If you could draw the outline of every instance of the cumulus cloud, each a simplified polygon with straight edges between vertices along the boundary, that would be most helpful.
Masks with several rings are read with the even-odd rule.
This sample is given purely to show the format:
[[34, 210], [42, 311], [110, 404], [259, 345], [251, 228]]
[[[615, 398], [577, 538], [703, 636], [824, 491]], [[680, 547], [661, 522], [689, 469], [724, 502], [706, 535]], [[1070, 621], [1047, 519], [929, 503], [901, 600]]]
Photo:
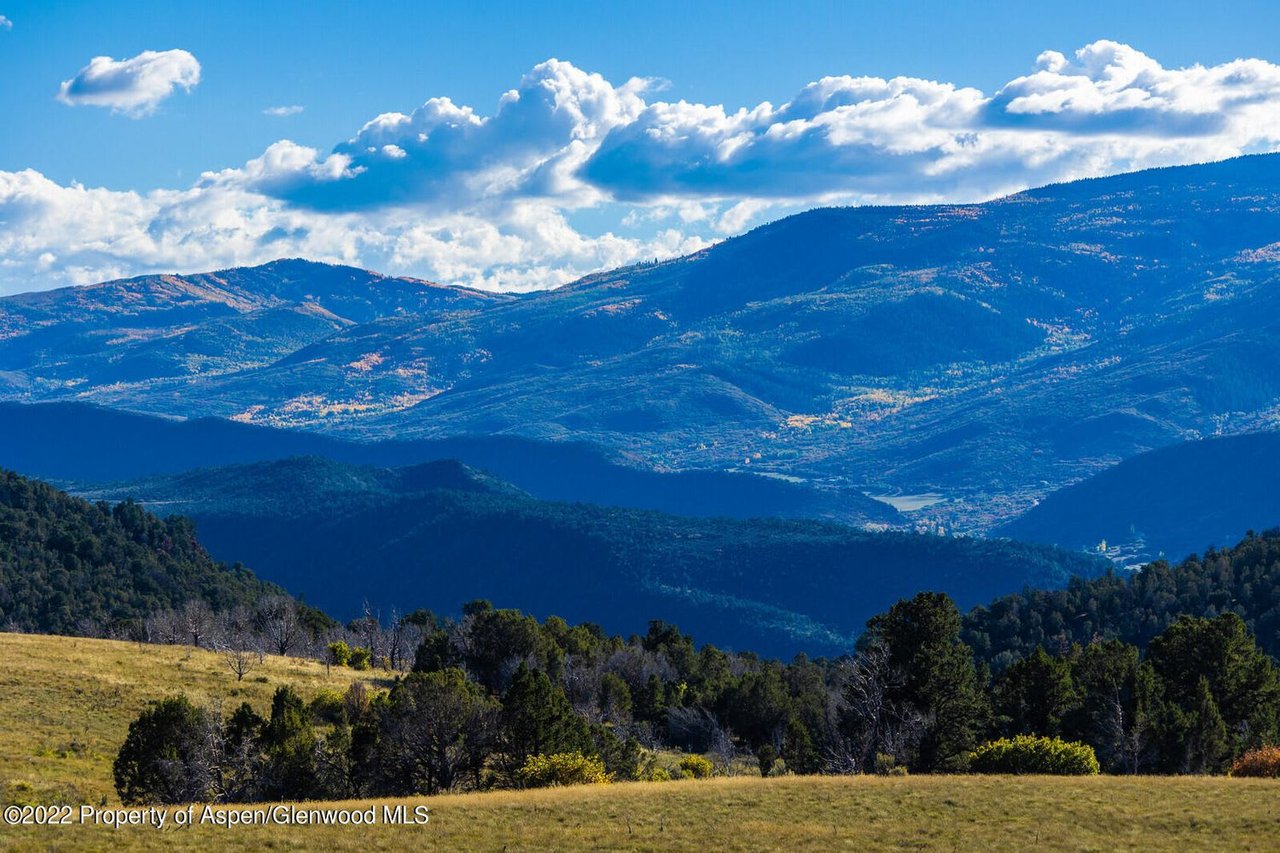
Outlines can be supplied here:
[[[483, 287], [521, 289], [553, 286], [599, 268], [688, 252], [770, 218], [823, 203], [978, 201], [1037, 184], [1280, 149], [1280, 66], [1256, 59], [1172, 69], [1127, 45], [1100, 40], [1069, 54], [1045, 50], [1024, 73], [993, 92], [916, 78], [827, 77], [810, 84], [785, 103], [738, 108], [660, 99], [661, 84], [639, 78], [616, 84], [564, 61], [550, 60], [534, 67], [486, 114], [439, 96], [411, 111], [379, 114], [328, 151], [281, 139], [242, 165], [205, 172], [192, 187], [141, 194], [59, 185], [32, 171], [0, 174], [0, 290], [15, 290], [162, 269], [202, 269], [300, 255]], [[191, 57], [185, 74], [142, 72], [159, 54], [144, 54], [129, 61], [97, 60], [64, 86], [65, 95], [135, 113], [145, 111], [178, 86], [196, 85], [200, 68]]]
[[60, 101], [71, 106], [88, 105], [105, 107], [135, 117], [148, 115], [178, 88], [188, 92], [200, 82], [201, 66], [192, 54], [185, 50], [175, 49], [163, 51], [145, 51], [130, 59], [118, 60], [105, 56], [95, 57], [72, 78], [62, 82], [57, 96]]
[[287, 117], [299, 114], [304, 111], [304, 107], [300, 105], [282, 105], [267, 108], [263, 110], [263, 114], [274, 117]]
[[641, 96], [648, 82], [636, 79], [615, 87], [598, 74], [586, 73], [571, 64], [553, 59], [538, 65], [500, 99], [493, 117], [485, 117], [444, 97], [430, 99], [411, 113], [383, 113], [365, 124], [356, 135], [325, 154], [294, 146], [268, 153], [239, 170], [227, 170], [209, 178], [224, 182], [237, 182], [299, 205], [320, 210], [365, 209], [399, 205], [426, 205], [454, 211], [461, 205], [501, 198], [542, 197], [589, 202], [600, 199], [574, 175], [611, 129], [634, 121], [645, 106]]
[[715, 219], [727, 227], [771, 204], [980, 200], [1038, 183], [1273, 149], [1280, 143], [1280, 67], [1258, 59], [1171, 70], [1130, 46], [1099, 40], [1068, 56], [1052, 50], [1039, 54], [1032, 73], [1015, 78], [994, 93], [917, 78], [828, 77], [810, 84], [785, 104], [727, 110], [724, 106], [645, 99], [657, 90], [652, 81], [632, 80], [620, 86], [554, 59], [534, 68], [488, 118], [444, 98], [433, 98], [411, 114], [385, 113], [328, 152], [293, 152], [284, 170], [259, 162], [220, 173], [220, 180], [245, 180], [265, 194], [316, 210], [353, 210], [403, 205], [452, 209], [484, 199], [552, 198], [565, 208], [616, 201], [662, 206], [690, 222], [676, 198], [736, 207], [740, 215]]

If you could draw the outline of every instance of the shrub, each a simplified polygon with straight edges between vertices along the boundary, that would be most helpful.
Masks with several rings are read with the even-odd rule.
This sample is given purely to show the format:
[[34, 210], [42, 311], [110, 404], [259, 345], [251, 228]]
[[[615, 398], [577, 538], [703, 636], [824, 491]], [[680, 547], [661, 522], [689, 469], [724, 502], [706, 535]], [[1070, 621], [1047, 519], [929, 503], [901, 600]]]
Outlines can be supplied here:
[[1232, 776], [1243, 777], [1274, 778], [1280, 778], [1280, 746], [1265, 746], [1250, 750], [1241, 755], [1233, 764], [1230, 772]]
[[679, 767], [683, 778], [702, 779], [711, 777], [714, 772], [713, 763], [708, 759], [699, 755], [689, 755], [680, 760]]
[[761, 776], [766, 777], [770, 776], [774, 765], [778, 758], [777, 750], [771, 744], [766, 744], [759, 749], [757, 753], [757, 760]]
[[161, 700], [145, 710], [130, 724], [127, 736], [113, 764], [113, 773], [117, 792], [124, 805], [187, 803], [206, 799], [212, 784], [210, 769], [213, 763], [209, 751], [207, 715], [182, 695]]
[[349, 645], [344, 641], [335, 641], [328, 645], [329, 660], [333, 665], [342, 666], [346, 666], [351, 659], [352, 651]]
[[531, 755], [518, 772], [519, 778], [527, 787], [539, 787], [586, 784], [606, 784], [612, 782], [612, 775], [606, 772], [603, 761], [598, 758], [587, 756], [579, 752]]
[[310, 703], [310, 711], [314, 719], [320, 722], [332, 724], [337, 724], [344, 721], [347, 715], [345, 695], [341, 692], [329, 689], [320, 691]]
[[1005, 738], [985, 743], [969, 754], [971, 771], [979, 773], [1072, 775], [1096, 775], [1101, 771], [1093, 748], [1087, 744], [1031, 735], [1020, 735], [1011, 739]]
[[903, 776], [908, 775], [908, 771], [906, 767], [902, 765], [898, 765], [894, 755], [883, 753], [876, 753], [873, 765], [873, 771], [876, 775], [887, 776]]
[[672, 780], [672, 776], [665, 768], [654, 766], [641, 773], [638, 781], [663, 782], [668, 782]]
[[358, 670], [367, 670], [371, 668], [371, 653], [369, 649], [361, 647], [356, 647], [351, 650], [349, 662], [349, 666], [353, 669]]

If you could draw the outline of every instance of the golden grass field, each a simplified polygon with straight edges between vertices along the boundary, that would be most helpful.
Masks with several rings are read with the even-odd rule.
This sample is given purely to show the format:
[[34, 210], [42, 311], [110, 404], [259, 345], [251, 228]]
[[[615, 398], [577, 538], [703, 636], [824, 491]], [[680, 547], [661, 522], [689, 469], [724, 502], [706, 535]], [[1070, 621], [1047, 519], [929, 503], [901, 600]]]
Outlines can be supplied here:
[[[0, 826], [0, 850], [154, 849], [215, 851], [228, 850], [550, 850], [583, 849], [744, 851], [773, 849], [806, 850], [926, 849], [947, 850], [1280, 850], [1280, 781], [1219, 778], [922, 776], [918, 777], [843, 777], [737, 778], [457, 795], [371, 803], [329, 804], [354, 808], [399, 804], [428, 806], [431, 820], [425, 825], [346, 828], [310, 826], [198, 827], [113, 829], [103, 826]], [[146, 701], [181, 688], [198, 701], [238, 690], [251, 701], [264, 707], [274, 686], [289, 681], [306, 694], [325, 687], [342, 687], [360, 674], [300, 661], [273, 659], [240, 686], [215, 655], [190, 649], [0, 634], [0, 780], [25, 781], [52, 789], [65, 786], [111, 799], [110, 763], [129, 722]]]
[[16, 785], [40, 798], [58, 794], [97, 803], [105, 796], [110, 803], [116, 801], [110, 768], [130, 723], [148, 702], [180, 691], [201, 705], [220, 698], [230, 710], [242, 701], [250, 701], [261, 714], [269, 711], [271, 694], [282, 684], [291, 684], [308, 700], [323, 688], [343, 690], [354, 680], [374, 681], [377, 674], [336, 668], [327, 673], [324, 665], [315, 661], [269, 656], [238, 683], [224, 660], [213, 652], [180, 646], [162, 646], [89, 639], [0, 633], [0, 798]]

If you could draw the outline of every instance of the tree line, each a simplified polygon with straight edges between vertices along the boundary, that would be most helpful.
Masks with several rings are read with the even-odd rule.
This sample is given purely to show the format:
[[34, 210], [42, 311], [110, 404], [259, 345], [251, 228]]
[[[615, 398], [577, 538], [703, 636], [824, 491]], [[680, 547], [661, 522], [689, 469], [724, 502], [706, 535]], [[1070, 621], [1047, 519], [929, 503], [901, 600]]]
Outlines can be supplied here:
[[530, 785], [529, 767], [553, 757], [595, 761], [611, 779], [660, 778], [653, 757], [658, 749], [705, 755], [722, 771], [747, 758], [766, 776], [781, 773], [960, 772], [974, 768], [975, 750], [993, 738], [1039, 735], [1088, 744], [1104, 772], [1116, 773], [1221, 773], [1246, 751], [1276, 743], [1280, 728], [1280, 672], [1237, 614], [1180, 618], [1151, 640], [1145, 652], [1118, 639], [1097, 639], [1056, 654], [1040, 648], [994, 675], [964, 640], [962, 614], [944, 593], [922, 593], [871, 619], [855, 653], [832, 660], [773, 661], [702, 646], [674, 626], [655, 620], [645, 634], [623, 639], [590, 624], [573, 625], [473, 601], [459, 619], [427, 619], [410, 671], [381, 691], [354, 684], [345, 695], [327, 694], [307, 703], [289, 687], [278, 689], [267, 717], [244, 703], [228, 715], [175, 696], [145, 710], [133, 724], [115, 763], [117, 788], [124, 802], [302, 800], [421, 794]]
[[1096, 578], [1074, 577], [1062, 589], [1029, 589], [997, 599], [988, 606], [976, 608], [965, 616], [964, 637], [982, 659], [998, 670], [1034, 652], [1038, 646], [1061, 654], [1073, 644], [1090, 644], [1096, 637], [1115, 638], [1142, 648], [1184, 614], [1211, 617], [1230, 612], [1240, 615], [1257, 637], [1263, 650], [1280, 661], [1280, 529], [1258, 534], [1251, 532], [1232, 548], [1211, 548], [1200, 556], [1192, 556], [1176, 564], [1161, 560], [1148, 564], [1135, 572], [1111, 572]]

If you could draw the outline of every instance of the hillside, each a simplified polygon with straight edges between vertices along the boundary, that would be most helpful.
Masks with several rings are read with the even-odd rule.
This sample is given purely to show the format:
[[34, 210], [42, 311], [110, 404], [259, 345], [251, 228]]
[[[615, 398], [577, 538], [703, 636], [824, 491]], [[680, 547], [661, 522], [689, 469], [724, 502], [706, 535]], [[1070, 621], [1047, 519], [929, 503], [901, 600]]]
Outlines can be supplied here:
[[[135, 332], [136, 318], [121, 307], [136, 298], [151, 306], [158, 284], [135, 281], [0, 300], [5, 338], [0, 363], [7, 400], [79, 399], [130, 410], [185, 416], [213, 415], [371, 438], [502, 434], [584, 442], [621, 452], [651, 469], [746, 469], [905, 495], [937, 492], [945, 499], [923, 514], [951, 528], [982, 531], [1013, 516], [1058, 487], [1146, 450], [1204, 436], [1273, 428], [1280, 384], [1275, 362], [1280, 220], [1280, 154], [1051, 186], [980, 205], [820, 209], [775, 222], [686, 258], [598, 274], [553, 291], [517, 298], [437, 291], [431, 306], [403, 300], [358, 315], [317, 296], [315, 303], [351, 322], [242, 356], [218, 349], [211, 370], [174, 324]], [[291, 283], [355, 272], [293, 263], [215, 275], [291, 305], [309, 304]], [[85, 304], [105, 330], [87, 334], [77, 312]], [[229, 317], [257, 316], [227, 306], [237, 299], [207, 298]], [[41, 344], [69, 334], [75, 346]]]
[[377, 683], [375, 675], [338, 667], [329, 669], [317, 661], [267, 655], [248, 680], [238, 681], [218, 653], [184, 646], [150, 645], [96, 639], [0, 633], [0, 657], [7, 661], [0, 682], [6, 700], [0, 703], [0, 802], [63, 800], [73, 802], [117, 801], [110, 766], [132, 720], [150, 702], [179, 691], [201, 705], [231, 694], [261, 710], [269, 708], [272, 694], [280, 685], [291, 685], [309, 699], [322, 689], [344, 690], [353, 682]]
[[63, 483], [100, 483], [179, 473], [195, 469], [308, 456], [323, 457], [350, 464], [396, 467], [453, 459], [495, 474], [538, 498], [655, 510], [696, 517], [776, 518], [824, 518], [851, 524], [900, 524], [903, 518], [889, 505], [851, 489], [738, 472], [700, 471], [658, 473], [633, 466], [634, 460], [581, 443], [538, 441], [511, 436], [463, 436], [449, 439], [360, 443], [302, 431], [265, 427], [212, 418], [185, 421], [121, 412], [81, 403], [18, 404], [0, 402], [0, 465], [36, 477]]
[[870, 615], [923, 588], [945, 590], [966, 608], [1028, 585], [1058, 587], [1074, 574], [1098, 574], [1105, 561], [1044, 546], [894, 532], [874, 533], [817, 521], [695, 519], [650, 512], [535, 500], [454, 463], [380, 471], [311, 458], [221, 468], [84, 489], [96, 499], [134, 498], [158, 512], [190, 515], [211, 554], [244, 560], [258, 572], [337, 617], [350, 619], [364, 599], [387, 612], [425, 607], [451, 613], [467, 600], [482, 598], [544, 616], [555, 613], [571, 621], [594, 621], [625, 635], [657, 617], [680, 625], [710, 643], [772, 655], [838, 654], [849, 650]]
[[252, 602], [268, 594], [279, 594], [279, 588], [259, 580], [240, 565], [230, 568], [215, 562], [196, 540], [193, 524], [179, 517], [157, 518], [131, 502], [110, 506], [74, 498], [49, 486], [0, 469], [0, 625], [6, 629], [71, 634], [105, 629], [117, 623], [141, 619], [159, 609], [176, 608], [191, 600], [204, 601], [217, 611]]
[[1028, 590], [1003, 597], [974, 610], [965, 616], [965, 638], [979, 657], [999, 666], [1033, 653], [1038, 646], [1057, 652], [1077, 643], [1084, 647], [1097, 638], [1114, 638], [1142, 647], [1182, 615], [1213, 617], [1228, 611], [1237, 613], [1257, 637], [1260, 648], [1280, 661], [1280, 529], [1261, 534], [1248, 536], [1230, 548], [1212, 549], [1174, 564], [1158, 560], [1131, 574], [1109, 574], [1091, 579], [1074, 578], [1060, 590]]
[[265, 367], [302, 348], [356, 325], [394, 316], [430, 317], [451, 312], [473, 310], [509, 298], [410, 279], [393, 278], [359, 269], [284, 259], [260, 267], [186, 276], [174, 275], [147, 276], [82, 287], [17, 295], [0, 300], [0, 386], [20, 396], [58, 396], [81, 385], [144, 384], [178, 378], [206, 377]]
[[1139, 562], [1163, 556], [1176, 559], [1211, 546], [1223, 547], [1240, 540], [1248, 530], [1264, 530], [1280, 523], [1280, 433], [1265, 433], [1184, 443], [1138, 455], [1084, 481], [1054, 493], [1025, 514], [993, 531], [994, 535], [1077, 548], [1096, 547], [1106, 541], [1110, 553], [1120, 562]]

